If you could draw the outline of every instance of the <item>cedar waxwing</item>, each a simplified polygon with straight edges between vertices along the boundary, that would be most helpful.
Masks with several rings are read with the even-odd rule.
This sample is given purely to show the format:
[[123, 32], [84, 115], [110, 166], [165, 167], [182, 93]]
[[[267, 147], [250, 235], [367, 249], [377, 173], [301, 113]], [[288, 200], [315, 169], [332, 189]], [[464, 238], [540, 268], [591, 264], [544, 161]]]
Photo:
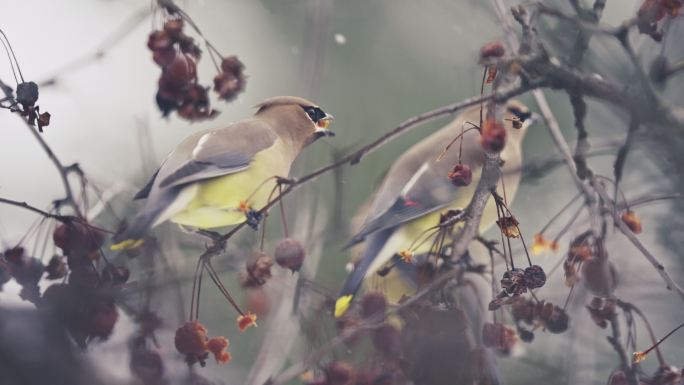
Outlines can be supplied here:
[[287, 177], [292, 163], [304, 147], [321, 137], [335, 135], [328, 128], [332, 116], [324, 112], [315, 104], [302, 98], [290, 96], [281, 96], [268, 99], [256, 106], [257, 110], [254, 117], [234, 123], [224, 128], [201, 131], [188, 137], [168, 155], [156, 173], [134, 199], [146, 198], [144, 206], [125, 230], [114, 237], [113, 249], [135, 247], [149, 229], [167, 220], [184, 226], [205, 229], [238, 224], [248, 219], [250, 208], [258, 209], [266, 205], [270, 195], [277, 183], [275, 177]]
[[[414, 243], [419, 238], [424, 239], [425, 231], [439, 224], [440, 213], [448, 209], [465, 209], [470, 202], [480, 176], [485, 155], [476, 132], [468, 132], [463, 135], [461, 162], [472, 168], [472, 181], [468, 186], [455, 187], [447, 176], [459, 159], [459, 146], [458, 142], [438, 161], [438, 156], [448, 143], [465, 128], [469, 128], [468, 123], [475, 124], [480, 121], [480, 107], [476, 106], [460, 114], [449, 124], [412, 147], [395, 161], [387, 173], [367, 210], [366, 219], [348, 245], [352, 245], [365, 241], [361, 256], [348, 276], [335, 305], [335, 317], [341, 316], [351, 304], [352, 299], [365, 280], [375, 277], [375, 273], [394, 260], [398, 261], [397, 252], [411, 248], [416, 256], [428, 253], [435, 235], [422, 242]], [[504, 124], [507, 135], [506, 144], [500, 155], [504, 162], [502, 169], [506, 195], [509, 201], [513, 199], [520, 181], [520, 172], [510, 172], [519, 169], [522, 163], [521, 142], [532, 119], [529, 109], [518, 101], [507, 101], [504, 113]], [[410, 279], [387, 276], [383, 281], [384, 291], [390, 301], [397, 302], [403, 294], [409, 294], [412, 284]], [[496, 206], [491, 198], [484, 210], [479, 232], [483, 232], [496, 221]], [[394, 275], [410, 271], [412, 266], [399, 261], [389, 274]], [[488, 114], [484, 107], [483, 116]]]

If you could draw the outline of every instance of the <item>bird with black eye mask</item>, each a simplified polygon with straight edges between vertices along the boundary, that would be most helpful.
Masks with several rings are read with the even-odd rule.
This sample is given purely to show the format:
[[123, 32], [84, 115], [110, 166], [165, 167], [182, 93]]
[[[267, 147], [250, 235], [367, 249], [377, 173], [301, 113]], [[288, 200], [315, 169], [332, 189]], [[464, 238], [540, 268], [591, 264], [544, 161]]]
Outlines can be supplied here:
[[270, 194], [276, 185], [276, 177], [287, 177], [293, 161], [305, 147], [321, 137], [335, 135], [328, 128], [333, 118], [314, 103], [302, 98], [290, 96], [270, 98], [258, 105], [254, 117], [237, 122], [225, 127], [197, 132], [184, 140], [169, 154], [144, 188], [133, 199], [145, 199], [143, 206], [125, 230], [114, 236], [113, 249], [129, 248], [140, 244], [143, 237], [148, 230], [162, 222], [169, 221], [185, 226], [201, 229], [207, 229], [238, 224], [247, 220], [252, 209], [257, 210], [266, 205]]

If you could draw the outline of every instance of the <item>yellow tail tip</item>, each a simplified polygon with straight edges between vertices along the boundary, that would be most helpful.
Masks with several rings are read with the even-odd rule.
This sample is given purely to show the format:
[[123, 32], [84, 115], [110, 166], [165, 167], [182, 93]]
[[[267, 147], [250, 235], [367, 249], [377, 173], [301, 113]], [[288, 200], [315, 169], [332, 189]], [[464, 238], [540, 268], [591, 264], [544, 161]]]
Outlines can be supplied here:
[[353, 300], [353, 295], [349, 294], [351, 295], [348, 295], [342, 296], [338, 298], [335, 304], [334, 314], [335, 318], [338, 318], [345, 314], [346, 310], [347, 311], [351, 304], [352, 298]]
[[127, 250], [136, 248], [140, 246], [144, 243], [144, 239], [130, 239], [114, 244], [111, 245], [110, 248], [113, 251]]

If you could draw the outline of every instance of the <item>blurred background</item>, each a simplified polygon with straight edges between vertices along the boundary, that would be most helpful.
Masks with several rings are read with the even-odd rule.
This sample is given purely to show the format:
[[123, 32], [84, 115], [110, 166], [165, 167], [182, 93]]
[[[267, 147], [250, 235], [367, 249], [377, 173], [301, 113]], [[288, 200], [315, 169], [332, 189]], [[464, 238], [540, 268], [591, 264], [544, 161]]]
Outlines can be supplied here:
[[[146, 45], [148, 33], [156, 27], [147, 1], [113, 0], [24, 1], [3, 3], [0, 14], [0, 26], [11, 41], [25, 78], [38, 82], [52, 81], [40, 88], [39, 104], [53, 116], [43, 136], [64, 164], [78, 162], [94, 186], [115, 196], [111, 202], [120, 217], [130, 216], [136, 207], [129, 198], [142, 187], [166, 153], [185, 136], [205, 128], [219, 127], [251, 115], [257, 102], [275, 95], [297, 95], [311, 99], [336, 117], [332, 127], [338, 136], [317, 142], [298, 160], [292, 176], [302, 175], [372, 140], [416, 114], [479, 94], [481, 75], [477, 52], [484, 42], [504, 37], [490, 2], [438, 0], [202, 0], [177, 2], [201, 28], [204, 35], [225, 55], [237, 55], [245, 65], [247, 89], [231, 104], [213, 100], [212, 105], [221, 112], [215, 119], [193, 124], [176, 117], [162, 118], [154, 100], [159, 72]], [[360, 205], [370, 196], [387, 167], [411, 145], [448, 122], [446, 118], [411, 131], [363, 159], [360, 164], [317, 179], [285, 201], [297, 235], [308, 245], [310, 258], [304, 271], [331, 294], [341, 288], [349, 255], [340, 248], [347, 241], [349, 223]], [[505, 384], [603, 384], [619, 362], [601, 330], [594, 325], [584, 307], [590, 297], [581, 287], [570, 299], [571, 329], [562, 335], [539, 333], [533, 344], [519, 344], [512, 355], [498, 360]], [[0, 197], [25, 201], [44, 209], [63, 194], [62, 183], [52, 164], [17, 117], [0, 110]], [[234, 360], [227, 365], [210, 364], [197, 371], [209, 380], [227, 384], [243, 383], [250, 375], [251, 364], [265, 347], [306, 351], [306, 347], [274, 340], [268, 318], [247, 333], [236, 332], [234, 312], [213, 289], [203, 291], [201, 319], [211, 332], [229, 337]], [[609, 253], [619, 268], [618, 297], [636, 303], [649, 317], [659, 337], [684, 320], [684, 308], [678, 295], [666, 290], [658, 274], [621, 235], [610, 236]], [[660, 137], [643, 137], [629, 156], [622, 185], [628, 198], [682, 191], [682, 132]], [[526, 174], [512, 207], [529, 239], [577, 193], [565, 166]], [[645, 229], [640, 239], [660, 258], [678, 283], [684, 284], [682, 204], [668, 201], [637, 209]], [[611, 176], [616, 146], [624, 140], [628, 119], [626, 112], [590, 100], [587, 124], [592, 144], [608, 153], [591, 158], [591, 165], [600, 173]], [[131, 382], [126, 342], [134, 326], [123, 314], [110, 340], [90, 346], [82, 355], [111, 383]], [[169, 375], [187, 370], [172, 345], [174, 330], [183, 320], [177, 309], [179, 293], [187, 303], [191, 290], [187, 281], [177, 291], [161, 290], [157, 297], [167, 320], [158, 335], [161, 351], [178, 365], [166, 365]], [[628, 84], [633, 75], [629, 65], [615, 42], [595, 36], [586, 57], [586, 67]], [[3, 249], [17, 244], [36, 220], [35, 214], [14, 207], [0, 206], [0, 239]], [[180, 275], [191, 273], [203, 243], [167, 224], [158, 232], [180, 243], [180, 251], [169, 256]], [[535, 125], [523, 145], [525, 160], [544, 159], [556, 151], [543, 124]], [[569, 142], [574, 143], [573, 113], [565, 93], [545, 92]], [[657, 45], [648, 38], [634, 37], [645, 65], [660, 51], [681, 59], [684, 47], [674, 38]], [[553, 52], [563, 52], [574, 39], [563, 24], [548, 22], [540, 33]], [[640, 1], [608, 1], [603, 21], [614, 26], [635, 14]], [[563, 303], [568, 293], [558, 272], [539, 293], [555, 303]], [[667, 362], [684, 365], [684, 333], [662, 345]], [[33, 307], [18, 297], [18, 285], [9, 283], [0, 294], [0, 307]], [[563, 255], [563, 251], [575, 231], [568, 232], [558, 253], [534, 258], [548, 271]], [[230, 260], [224, 255], [214, 258], [230, 287], [238, 288]], [[682, 75], [671, 80], [665, 92], [674, 103], [682, 104]], [[214, 72], [207, 57], [199, 63], [200, 83], [210, 84]], [[96, 59], [80, 66], [79, 58], [90, 57], [114, 33], [118, 39]], [[291, 289], [296, 279], [288, 273], [277, 275], [275, 283]], [[10, 84], [12, 77], [8, 61], [0, 61], [0, 78]], [[684, 28], [681, 17], [670, 25], [670, 36], [681, 36]], [[233, 247], [235, 254], [255, 240], [248, 234]], [[292, 326], [284, 340], [298, 340], [303, 331]], [[638, 346], [647, 348], [646, 334], [640, 324]], [[543, 1], [571, 12], [567, 1]], [[279, 228], [272, 223], [267, 237], [278, 240]], [[282, 365], [296, 361], [296, 355], [283, 357]], [[644, 364], [651, 372], [656, 365], [652, 358]], [[536, 111], [530, 96], [520, 99]], [[126, 34], [115, 33], [123, 24]], [[277, 309], [283, 298], [270, 305]]]

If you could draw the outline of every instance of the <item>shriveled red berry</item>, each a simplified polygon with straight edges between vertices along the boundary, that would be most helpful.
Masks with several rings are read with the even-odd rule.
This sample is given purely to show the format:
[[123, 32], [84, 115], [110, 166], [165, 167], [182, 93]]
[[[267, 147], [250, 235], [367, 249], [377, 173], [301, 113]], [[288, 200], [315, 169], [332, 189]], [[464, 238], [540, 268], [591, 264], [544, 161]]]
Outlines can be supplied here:
[[488, 151], [495, 152], [500, 152], [504, 148], [506, 141], [506, 132], [503, 124], [495, 119], [493, 118], [487, 118], [483, 123], [481, 129], [481, 136], [480, 141], [483, 148]]
[[535, 289], [544, 286], [546, 279], [546, 274], [541, 266], [534, 265], [525, 269], [524, 273], [524, 277], [525, 283], [528, 289]]
[[74, 252], [81, 254], [87, 254], [98, 249], [103, 245], [105, 237], [101, 231], [91, 226], [74, 221], [61, 223], [53, 232], [53, 240], [56, 246], [60, 248], [67, 254]]
[[54, 255], [50, 260], [48, 264], [45, 268], [45, 270], [47, 273], [47, 279], [54, 280], [64, 278], [68, 273], [68, 268], [64, 257], [62, 256]]
[[501, 323], [486, 323], [483, 325], [482, 336], [483, 344], [488, 347], [494, 348], [503, 351], [510, 351], [517, 341], [517, 335], [515, 330]]
[[492, 41], [487, 43], [480, 48], [480, 56], [481, 60], [504, 57], [505, 53], [505, 49], [503, 45], [500, 41]]
[[164, 31], [169, 37], [174, 38], [178, 37], [183, 31], [184, 23], [182, 19], [178, 18], [179, 19], [172, 19], [165, 22], [163, 27]]
[[469, 165], [458, 163], [454, 167], [448, 175], [448, 177], [454, 186], [469, 186], [472, 182], [472, 171]]
[[207, 350], [214, 355], [216, 361], [220, 363], [226, 363], [230, 361], [231, 357], [230, 353], [226, 352], [225, 349], [227, 349], [229, 345], [229, 341], [224, 337], [215, 337], [210, 339], [207, 343]]
[[375, 314], [384, 314], [387, 308], [388, 303], [386, 297], [382, 292], [378, 291], [370, 291], [363, 295], [361, 301], [361, 314], [365, 317], [369, 317]]
[[192, 56], [182, 53], [177, 53], [171, 62], [164, 69], [161, 77], [171, 85], [180, 88], [196, 82], [197, 78], [197, 65], [196, 61]]
[[206, 328], [198, 322], [194, 321], [186, 322], [186, 323], [176, 330], [175, 338], [174, 341], [176, 349], [182, 354], [194, 356], [201, 356], [207, 352], [207, 344], [208, 340]]
[[303, 246], [298, 240], [291, 238], [286, 238], [279, 241], [276, 246], [274, 254], [274, 257], [279, 266], [290, 269], [294, 272], [299, 270], [303, 263], [306, 254]]
[[147, 44], [148, 48], [153, 51], [162, 50], [168, 49], [172, 47], [173, 41], [171, 37], [167, 32], [163, 31], [154, 31], [149, 35]]

